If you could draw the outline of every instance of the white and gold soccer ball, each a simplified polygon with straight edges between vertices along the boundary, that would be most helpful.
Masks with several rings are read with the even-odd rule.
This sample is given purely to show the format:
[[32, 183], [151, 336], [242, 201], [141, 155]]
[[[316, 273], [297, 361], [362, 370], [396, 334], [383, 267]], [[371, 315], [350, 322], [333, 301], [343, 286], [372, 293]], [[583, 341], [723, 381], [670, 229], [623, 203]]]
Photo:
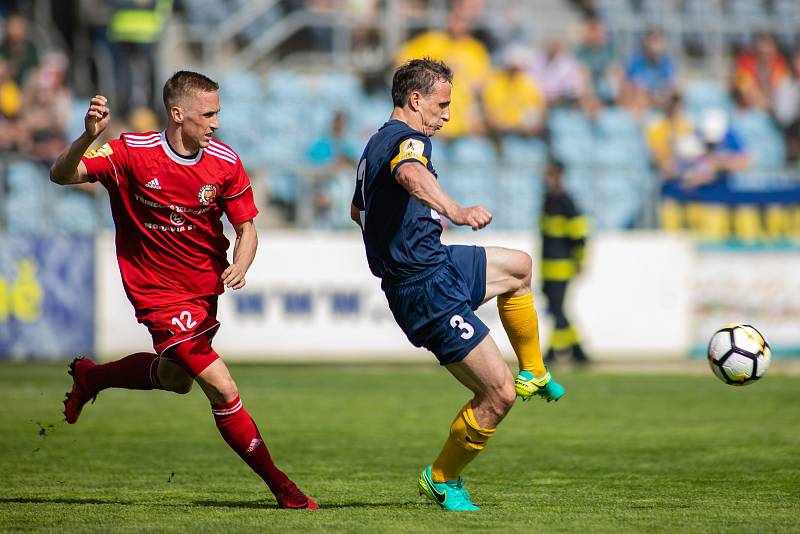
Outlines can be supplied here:
[[708, 349], [708, 359], [711, 369], [718, 378], [729, 385], [740, 386], [749, 385], [762, 377], [769, 367], [771, 360], [771, 351], [768, 343], [761, 333], [751, 325], [745, 324], [729, 324], [717, 331], [711, 338]]

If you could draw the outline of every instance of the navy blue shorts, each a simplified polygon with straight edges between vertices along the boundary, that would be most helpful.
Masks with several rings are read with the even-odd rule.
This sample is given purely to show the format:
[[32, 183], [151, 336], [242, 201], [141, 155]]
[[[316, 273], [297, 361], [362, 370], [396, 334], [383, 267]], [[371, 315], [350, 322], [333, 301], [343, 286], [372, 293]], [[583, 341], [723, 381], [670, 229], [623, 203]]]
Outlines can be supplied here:
[[460, 361], [488, 335], [489, 329], [474, 313], [485, 297], [486, 283], [486, 253], [484, 247], [455, 245], [447, 247], [448, 260], [433, 272], [418, 280], [396, 283], [384, 282], [382, 285], [395, 320], [412, 343], [418, 347], [425, 347], [433, 353], [442, 366]]

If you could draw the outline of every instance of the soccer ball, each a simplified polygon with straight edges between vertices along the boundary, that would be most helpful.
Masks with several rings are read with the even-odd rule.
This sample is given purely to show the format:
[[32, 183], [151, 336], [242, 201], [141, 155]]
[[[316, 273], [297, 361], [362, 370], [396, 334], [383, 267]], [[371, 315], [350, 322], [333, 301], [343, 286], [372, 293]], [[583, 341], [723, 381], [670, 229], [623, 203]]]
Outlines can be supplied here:
[[752, 326], [747, 324], [729, 324], [714, 333], [710, 341], [708, 349], [708, 359], [711, 369], [719, 379], [730, 385], [741, 386], [748, 385], [761, 378], [768, 369], [771, 359], [771, 351], [769, 345], [761, 333]]

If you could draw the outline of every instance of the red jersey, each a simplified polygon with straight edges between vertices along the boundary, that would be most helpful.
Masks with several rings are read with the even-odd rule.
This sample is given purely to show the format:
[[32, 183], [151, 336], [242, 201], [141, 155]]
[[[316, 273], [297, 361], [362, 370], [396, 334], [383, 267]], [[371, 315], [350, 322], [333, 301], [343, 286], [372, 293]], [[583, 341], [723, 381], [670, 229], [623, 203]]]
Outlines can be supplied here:
[[258, 213], [248, 177], [237, 154], [226, 145], [215, 140], [191, 158], [180, 156], [170, 146], [163, 131], [139, 134], [125, 133], [97, 149], [86, 153], [82, 159], [92, 180], [101, 182], [108, 190], [116, 229], [116, 252], [124, 287], [129, 299], [137, 311], [224, 292], [221, 274], [228, 264], [226, 253], [230, 243], [224, 236], [221, 218], [223, 211], [231, 223], [241, 223], [253, 219]]

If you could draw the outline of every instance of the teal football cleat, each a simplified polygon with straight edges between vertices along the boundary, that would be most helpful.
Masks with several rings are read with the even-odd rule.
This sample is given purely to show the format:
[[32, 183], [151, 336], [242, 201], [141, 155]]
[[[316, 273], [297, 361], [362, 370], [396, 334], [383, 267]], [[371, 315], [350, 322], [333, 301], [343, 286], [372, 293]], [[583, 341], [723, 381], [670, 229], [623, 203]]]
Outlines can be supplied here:
[[524, 401], [528, 400], [534, 395], [538, 395], [549, 402], [558, 400], [565, 394], [565, 388], [553, 379], [549, 371], [542, 377], [536, 379], [530, 371], [523, 371], [519, 372], [515, 379], [515, 390], [518, 396]]
[[439, 505], [442, 509], [450, 511], [476, 511], [481, 509], [472, 503], [468, 491], [463, 487], [463, 483], [461, 478], [440, 483], [433, 482], [431, 475], [431, 466], [428, 466], [421, 474], [418, 481], [419, 491], [420, 495], [424, 494]]

